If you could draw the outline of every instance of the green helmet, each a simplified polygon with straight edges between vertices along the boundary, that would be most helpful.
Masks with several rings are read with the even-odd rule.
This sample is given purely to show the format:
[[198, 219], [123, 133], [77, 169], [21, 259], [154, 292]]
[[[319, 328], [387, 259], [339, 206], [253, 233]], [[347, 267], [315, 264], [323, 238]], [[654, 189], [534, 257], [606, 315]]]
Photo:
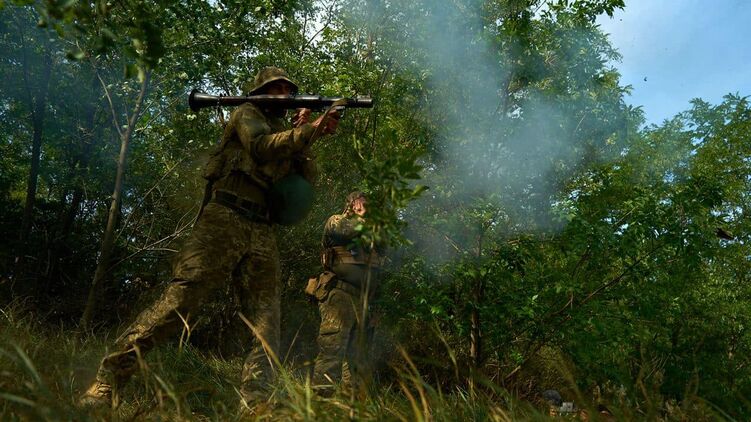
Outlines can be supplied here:
[[298, 87], [296, 83], [292, 81], [284, 70], [277, 67], [269, 66], [261, 69], [256, 75], [252, 83], [248, 82], [244, 87], [244, 91], [248, 92], [248, 95], [256, 95], [260, 93], [266, 85], [276, 81], [284, 81], [291, 84], [293, 93], [297, 93]]

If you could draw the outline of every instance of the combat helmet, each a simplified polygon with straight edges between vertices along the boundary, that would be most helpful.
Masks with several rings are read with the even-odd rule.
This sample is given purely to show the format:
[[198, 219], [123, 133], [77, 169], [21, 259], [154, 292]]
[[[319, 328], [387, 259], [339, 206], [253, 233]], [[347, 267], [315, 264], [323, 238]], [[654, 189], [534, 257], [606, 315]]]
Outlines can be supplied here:
[[292, 87], [293, 94], [298, 92], [298, 85], [290, 79], [288, 74], [283, 69], [272, 66], [268, 66], [261, 69], [256, 75], [252, 83], [248, 82], [244, 87], [244, 91], [248, 92], [248, 95], [256, 95], [260, 93], [266, 85], [276, 81], [284, 81], [290, 84]]

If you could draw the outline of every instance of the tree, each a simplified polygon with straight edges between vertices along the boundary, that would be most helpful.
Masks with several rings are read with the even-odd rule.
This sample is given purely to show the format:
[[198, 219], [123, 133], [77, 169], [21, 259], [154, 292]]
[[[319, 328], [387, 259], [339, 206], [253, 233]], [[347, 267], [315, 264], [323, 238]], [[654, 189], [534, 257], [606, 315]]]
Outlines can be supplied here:
[[[15, 254], [14, 273], [19, 274], [22, 268], [22, 260], [25, 254], [33, 219], [40, 169], [42, 147], [46, 122], [45, 118], [48, 108], [48, 97], [53, 68], [59, 59], [55, 53], [55, 47], [50, 39], [48, 31], [36, 28], [30, 29], [34, 16], [32, 9], [28, 7], [20, 7], [3, 13], [4, 27], [3, 35], [5, 51], [3, 68], [5, 81], [22, 82], [5, 86], [4, 91], [14, 96], [20, 101], [9, 104], [26, 115], [27, 119], [25, 123], [31, 133], [31, 141], [30, 162], [22, 218], [18, 235], [19, 243]], [[26, 286], [27, 292], [34, 292], [33, 286]]]

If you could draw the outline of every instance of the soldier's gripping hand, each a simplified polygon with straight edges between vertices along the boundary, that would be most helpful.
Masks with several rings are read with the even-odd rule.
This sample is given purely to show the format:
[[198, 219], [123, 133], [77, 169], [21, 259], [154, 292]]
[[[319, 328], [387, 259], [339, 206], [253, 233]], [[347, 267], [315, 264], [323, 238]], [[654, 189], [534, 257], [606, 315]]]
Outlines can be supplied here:
[[295, 129], [307, 123], [309, 123], [311, 114], [311, 110], [306, 108], [300, 108], [296, 110], [294, 115], [292, 119], [292, 124]]
[[324, 125], [320, 130], [322, 131], [322, 134], [331, 134], [335, 133], [340, 118], [340, 114], [338, 110], [334, 109], [327, 114], [323, 114], [316, 119], [311, 125], [318, 131], [319, 126]]

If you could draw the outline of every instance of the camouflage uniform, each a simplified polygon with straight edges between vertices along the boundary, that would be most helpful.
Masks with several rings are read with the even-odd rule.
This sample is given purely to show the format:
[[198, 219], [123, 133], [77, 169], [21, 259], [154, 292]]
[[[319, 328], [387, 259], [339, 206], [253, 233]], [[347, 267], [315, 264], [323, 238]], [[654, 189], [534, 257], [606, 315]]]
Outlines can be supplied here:
[[[295, 170], [311, 182], [315, 175], [315, 166], [309, 152], [309, 142], [314, 130], [310, 123], [288, 131], [282, 118], [273, 116], [249, 103], [245, 103], [233, 112], [225, 129], [221, 145], [208, 162], [204, 175], [210, 182], [211, 201], [205, 206], [190, 236], [176, 258], [172, 280], [158, 301], [138, 315], [136, 319], [116, 341], [113, 351], [103, 359], [95, 382], [81, 400], [110, 400], [113, 386], [118, 387], [135, 373], [139, 357], [167, 338], [175, 338], [184, 326], [183, 319], [190, 321], [202, 303], [213, 292], [234, 282], [238, 289], [243, 313], [253, 325], [257, 340], [245, 362], [242, 375], [242, 391], [245, 399], [254, 400], [264, 397], [263, 391], [274, 374], [267, 353], [278, 355], [280, 336], [280, 299], [279, 258], [274, 230], [267, 211], [266, 196], [273, 183]], [[256, 78], [257, 85], [280, 79], [289, 81], [284, 72], [276, 68], [265, 68]]]
[[380, 259], [377, 252], [368, 253], [360, 247], [352, 246], [358, 234], [355, 227], [362, 222], [362, 218], [346, 211], [345, 214], [332, 215], [325, 225], [323, 241], [324, 255], [328, 255], [332, 258], [324, 258], [324, 269], [336, 274], [331, 290], [327, 297], [319, 303], [321, 322], [317, 340], [319, 352], [315, 360], [313, 384], [322, 391], [329, 391], [333, 384], [341, 381], [346, 385], [355, 386], [362, 382], [368, 373], [366, 357], [369, 337], [372, 327], [365, 323], [361, 328], [359, 323], [363, 316], [363, 296], [366, 286], [370, 265], [370, 282], [368, 287], [371, 299], [377, 286], [377, 276]]

